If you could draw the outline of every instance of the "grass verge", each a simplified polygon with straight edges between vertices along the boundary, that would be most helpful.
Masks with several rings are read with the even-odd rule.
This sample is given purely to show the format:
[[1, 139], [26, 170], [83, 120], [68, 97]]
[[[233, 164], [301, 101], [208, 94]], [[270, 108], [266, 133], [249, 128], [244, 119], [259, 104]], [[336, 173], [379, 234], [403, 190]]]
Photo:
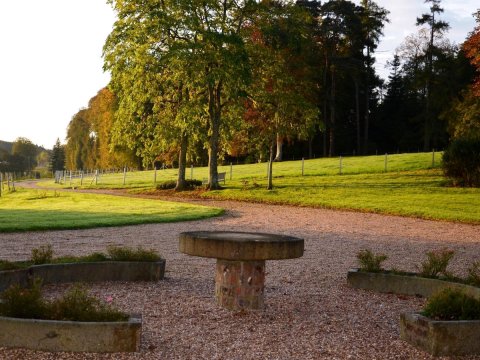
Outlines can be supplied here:
[[201, 219], [219, 215], [223, 213], [222, 209], [188, 204], [106, 195], [70, 193], [40, 190], [18, 189], [16, 192], [6, 192], [0, 199], [0, 232], [14, 232], [38, 230], [76, 229], [87, 228], [129, 225], [151, 223], [174, 222]]

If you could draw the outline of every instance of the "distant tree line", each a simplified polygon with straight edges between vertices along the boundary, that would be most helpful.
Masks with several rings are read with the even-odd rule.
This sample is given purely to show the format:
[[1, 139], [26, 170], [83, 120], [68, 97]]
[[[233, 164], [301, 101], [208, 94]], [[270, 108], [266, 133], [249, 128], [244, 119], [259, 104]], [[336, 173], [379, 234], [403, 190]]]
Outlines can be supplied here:
[[34, 144], [28, 139], [23, 137], [19, 137], [12, 143], [2, 142], [0, 149], [0, 172], [13, 172], [18, 173], [31, 171], [38, 166], [43, 167], [47, 167], [49, 163], [49, 152], [45, 149]]
[[478, 26], [469, 36], [462, 48], [452, 43], [445, 37], [449, 24], [441, 20], [441, 0], [426, 0], [430, 10], [417, 18], [418, 32], [406, 38], [389, 64], [391, 74], [385, 84], [374, 69], [375, 55], [389, 12], [371, 0], [361, 0], [359, 6], [347, 0], [282, 2], [278, 1], [188, 0], [109, 0], [119, 16], [104, 46], [105, 69], [112, 73], [110, 87], [101, 90], [90, 102], [88, 108], [80, 110], [72, 119], [68, 127], [65, 151], [67, 169], [124, 166], [151, 167], [158, 163], [173, 163], [180, 168], [176, 189], [184, 187], [186, 163], [209, 164], [209, 188], [217, 188], [217, 167], [220, 161], [280, 161], [285, 157], [307, 157], [443, 149], [453, 136], [478, 131], [480, 81], [473, 84], [475, 70], [480, 68]]

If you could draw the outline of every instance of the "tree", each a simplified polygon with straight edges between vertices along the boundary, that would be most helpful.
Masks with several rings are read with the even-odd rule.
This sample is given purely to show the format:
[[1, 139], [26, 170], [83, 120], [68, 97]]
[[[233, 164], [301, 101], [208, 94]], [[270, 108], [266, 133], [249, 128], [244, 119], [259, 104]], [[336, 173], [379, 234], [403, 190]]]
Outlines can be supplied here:
[[14, 142], [12, 148], [12, 155], [17, 158], [18, 164], [22, 163], [22, 166], [19, 166], [17, 170], [18, 171], [32, 170], [37, 164], [36, 159], [38, 151], [36, 146], [29, 139], [22, 137], [18, 137]]
[[347, 78], [352, 71], [352, 67], [357, 67], [361, 58], [362, 44], [362, 36], [363, 30], [360, 18], [358, 14], [360, 10], [355, 4], [349, 1], [341, 0], [339, 1], [329, 1], [320, 6], [319, 11], [317, 33], [317, 39], [323, 62], [322, 68], [323, 70], [322, 88], [324, 92], [323, 97], [323, 117], [325, 125], [324, 150], [324, 155], [333, 156], [336, 152], [336, 136], [339, 129], [338, 120], [339, 116], [338, 111], [338, 92], [343, 90], [339, 81]]
[[[379, 6], [373, 0], [362, 0], [361, 3], [362, 7], [360, 15], [363, 29], [364, 38], [363, 42], [365, 51], [364, 61], [365, 65], [365, 100], [364, 123], [364, 134], [363, 153], [366, 154], [368, 150], [369, 129], [370, 119], [370, 104], [371, 100], [372, 84], [375, 72], [373, 66], [376, 60], [371, 56], [377, 47], [383, 33], [382, 31], [386, 22], [389, 22], [388, 17], [389, 11]], [[360, 125], [357, 120], [357, 148], [359, 154], [360, 152]]]
[[88, 119], [88, 109], [82, 109], [74, 115], [67, 128], [67, 142], [65, 148], [65, 161], [67, 169], [73, 170], [78, 169], [92, 169], [96, 167], [96, 155], [94, 147], [95, 145], [96, 135]]
[[[209, 189], [218, 188], [217, 173], [219, 146], [222, 128], [230, 116], [237, 117], [232, 112], [235, 103], [243, 96], [249, 80], [249, 62], [241, 32], [257, 4], [252, 0], [241, 1], [227, 0], [220, 2], [214, 0], [148, 1], [132, 0], [120, 1], [110, 0], [118, 15], [118, 20], [104, 47], [105, 67], [112, 72], [112, 81], [126, 89], [135, 79], [129, 76], [121, 84], [122, 75], [134, 73], [132, 66], [140, 66], [136, 74], [141, 76], [140, 71], [145, 73], [149, 76], [169, 79], [166, 83], [177, 89], [188, 91], [187, 110], [200, 115], [204, 126], [196, 129], [204, 131], [208, 139], [207, 144], [209, 155]], [[139, 127], [143, 126], [142, 122], [148, 117], [157, 115], [154, 110], [155, 102], [146, 98], [135, 106], [131, 102], [131, 114], [137, 116]], [[172, 94], [171, 88], [157, 95], [164, 99]], [[143, 111], [146, 104], [152, 105], [150, 113]], [[183, 116], [174, 117], [182, 122], [188, 119]], [[187, 99], [182, 96], [182, 102]]]
[[57, 171], [63, 171], [65, 168], [65, 147], [61, 144], [59, 139], [57, 138], [55, 145], [53, 147], [50, 160], [50, 170], [54, 172]]
[[318, 110], [316, 105], [315, 86], [312, 75], [312, 67], [307, 63], [306, 51], [310, 43], [309, 36], [309, 30], [305, 23], [306, 13], [301, 8], [274, 2], [265, 3], [256, 20], [256, 26], [250, 29], [252, 41], [249, 53], [254, 60], [253, 73], [253, 80], [249, 90], [249, 101], [247, 105], [247, 116], [249, 123], [257, 134], [258, 143], [262, 144], [268, 148], [270, 153], [268, 179], [268, 189], [272, 189], [273, 164], [275, 144], [277, 148], [277, 159], [280, 152], [282, 138], [287, 136], [305, 138], [311, 133], [318, 118]]
[[440, 49], [436, 46], [435, 41], [436, 39], [440, 39], [449, 28], [449, 26], [447, 22], [439, 20], [436, 17], [444, 11], [440, 6], [441, 0], [425, 0], [425, 3], [430, 3], [430, 13], [423, 14], [417, 19], [416, 26], [428, 25], [429, 29], [429, 40], [425, 55], [426, 59], [425, 86], [426, 93], [425, 100], [425, 113], [424, 117], [425, 121], [424, 132], [424, 151], [429, 150], [436, 125], [436, 120], [431, 110], [432, 94], [433, 83], [435, 79], [434, 60]]
[[474, 83], [472, 88], [475, 95], [480, 97], [480, 8], [474, 15], [476, 18], [476, 22], [477, 24], [475, 28], [469, 35], [469, 36], [463, 45], [463, 49], [465, 52], [466, 57], [470, 60], [471, 64], [475, 67], [477, 73], [479, 74], [476, 79]]

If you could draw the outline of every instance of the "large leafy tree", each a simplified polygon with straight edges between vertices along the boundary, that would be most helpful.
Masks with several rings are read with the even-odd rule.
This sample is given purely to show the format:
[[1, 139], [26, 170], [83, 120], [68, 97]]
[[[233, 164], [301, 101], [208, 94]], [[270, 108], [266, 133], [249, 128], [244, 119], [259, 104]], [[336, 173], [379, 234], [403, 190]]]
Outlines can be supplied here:
[[463, 49], [467, 58], [469, 59], [471, 63], [475, 68], [478, 75], [473, 85], [473, 90], [475, 95], [480, 97], [480, 8], [475, 14], [476, 22], [477, 24], [475, 28], [471, 33], [463, 45]]
[[[163, 89], [155, 95], [163, 98], [158, 103], [175, 102], [177, 106], [168, 116], [176, 122], [187, 122], [185, 127], [178, 123], [173, 129], [180, 129], [178, 138], [186, 135], [182, 128], [193, 128], [193, 124], [188, 124], [189, 118], [178, 114], [184, 114], [183, 107], [203, 120], [203, 127], [196, 127], [206, 135], [209, 155], [209, 186], [212, 190], [218, 187], [218, 157], [222, 126], [227, 122], [235, 103], [244, 95], [249, 79], [249, 62], [241, 32], [257, 4], [252, 0], [239, 1], [191, 0], [170, 1], [148, 0], [110, 0], [119, 17], [104, 47], [105, 65], [112, 73], [112, 82], [125, 90], [119, 96], [124, 95], [131, 84], [136, 81], [133, 74], [139, 77], [138, 81], [145, 84], [141, 74], [163, 80], [170, 88]], [[140, 128], [146, 128], [152, 138], [156, 138], [151, 121], [147, 121], [149, 117], [155, 121], [164, 113], [155, 111], [157, 102], [153, 98], [145, 97], [143, 101], [130, 101], [131, 113]], [[176, 100], [172, 100], [172, 88], [181, 89], [182, 97], [177, 91]], [[141, 96], [141, 89], [133, 88], [134, 92]], [[124, 131], [130, 131], [130, 127], [124, 127]]]
[[251, 48], [249, 52], [254, 60], [253, 79], [249, 92], [246, 117], [248, 124], [256, 134], [256, 143], [268, 148], [270, 153], [269, 166], [268, 189], [272, 189], [272, 164], [275, 153], [275, 143], [277, 148], [276, 156], [279, 161], [282, 137], [297, 137], [306, 139], [313, 130], [318, 118], [318, 112], [313, 74], [313, 68], [308, 61], [308, 53], [311, 35], [308, 25], [309, 14], [299, 7], [277, 2], [264, 3], [256, 18], [256, 26], [251, 28]]
[[12, 156], [17, 157], [17, 161], [22, 164], [21, 168], [16, 169], [19, 171], [32, 170], [37, 164], [36, 159], [38, 152], [37, 146], [32, 143], [29, 139], [23, 137], [19, 137], [13, 142], [12, 149]]

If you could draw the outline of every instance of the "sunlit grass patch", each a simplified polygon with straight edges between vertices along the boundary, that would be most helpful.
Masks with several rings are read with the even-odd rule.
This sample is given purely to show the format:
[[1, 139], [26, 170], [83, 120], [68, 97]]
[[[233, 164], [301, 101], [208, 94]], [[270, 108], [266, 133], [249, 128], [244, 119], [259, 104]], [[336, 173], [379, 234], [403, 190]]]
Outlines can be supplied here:
[[6, 232], [36, 230], [71, 229], [87, 228], [107, 226], [114, 226], [194, 220], [201, 219], [221, 214], [223, 210], [221, 209], [188, 204], [163, 201], [106, 195], [70, 193], [51, 190], [36, 190], [18, 189], [14, 193], [4, 193], [0, 200], [0, 232]]

